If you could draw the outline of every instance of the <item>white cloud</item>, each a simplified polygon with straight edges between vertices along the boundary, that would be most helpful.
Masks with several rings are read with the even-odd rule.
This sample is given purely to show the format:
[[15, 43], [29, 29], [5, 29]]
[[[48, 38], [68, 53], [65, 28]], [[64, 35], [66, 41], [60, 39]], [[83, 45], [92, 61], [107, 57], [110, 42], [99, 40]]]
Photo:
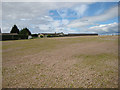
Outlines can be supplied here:
[[38, 2], [40, 3], [36, 2], [32, 2], [34, 3], [28, 2], [3, 2], [2, 5], [2, 11], [3, 15], [2, 19], [3, 21], [6, 20], [12, 20], [10, 21], [14, 20], [27, 19], [34, 19], [38, 17], [41, 18], [51, 18], [46, 16], [49, 15], [49, 10], [56, 10], [60, 8], [69, 8], [74, 6], [79, 3], [73, 3], [75, 2], [71, 3], [66, 3], [60, 2], [62, 3], [50, 2]]
[[72, 32], [81, 33], [92, 33], [105, 34], [109, 34], [118, 33], [118, 23], [116, 22], [113, 23], [105, 24], [96, 25], [88, 28], [89, 27], [79, 27], [74, 30], [70, 31]]
[[[56, 10], [62, 8], [70, 8], [80, 4], [82, 4], [82, 3], [78, 3], [72, 2], [73, 3], [61, 2], [31, 2], [33, 3], [29, 2], [3, 2], [2, 4], [3, 16], [3, 20], [5, 20], [12, 19], [12, 20], [16, 19], [27, 18], [32, 18], [39, 17], [43, 16], [42, 17], [47, 15], [49, 14], [49, 10]], [[66, 13], [67, 9], [62, 11], [66, 12], [64, 13]], [[90, 3], [83, 3], [84, 4], [92, 4]]]
[[2, 26], [2, 3], [0, 1], [0, 30]]
[[62, 25], [67, 25], [69, 22], [70, 21], [66, 19], [62, 19]]
[[44, 25], [39, 25], [38, 28], [43, 31], [48, 31], [50, 27], [49, 25], [46, 25], [42, 24]]
[[96, 32], [100, 34], [106, 33], [107, 34], [114, 33], [118, 32], [118, 23], [114, 22], [114, 23], [107, 24], [103, 24], [96, 26], [91, 27], [87, 30], [94, 32]]
[[[65, 19], [65, 17], [68, 17], [68, 14], [71, 14], [68, 12], [68, 10], [71, 7], [72, 10], [77, 13], [77, 17], [79, 17], [84, 15], [85, 11], [88, 9], [88, 5], [93, 4], [94, 2], [81, 2], [81, 3], [75, 3], [74, 1], [73, 5], [68, 3], [63, 3], [63, 7], [60, 7], [60, 9], [57, 10], [57, 12], [61, 16], [61, 18], [64, 18]], [[74, 5], [74, 4], [76, 4]], [[65, 7], [63, 8], [63, 7]], [[71, 6], [72, 5], [72, 6]], [[67, 6], [67, 7], [66, 6]], [[74, 7], [73, 7], [74, 6]], [[70, 15], [69, 16], [70, 16]], [[72, 17], [73, 17], [73, 16]]]
[[[6, 31], [10, 32], [10, 28], [15, 24], [20, 27], [20, 29], [24, 27], [32, 28], [33, 27], [36, 25], [46, 24], [50, 24], [50, 26], [52, 22], [53, 23], [52, 25], [56, 27], [59, 27], [60, 24], [62, 24], [66, 25], [68, 22], [68, 21], [63, 19], [62, 22], [55, 21], [52, 17], [48, 16], [49, 14], [49, 10], [54, 10], [54, 9], [56, 10], [62, 8], [70, 8], [75, 6], [81, 3], [68, 3], [64, 2], [63, 4], [63, 2], [59, 3], [53, 2], [49, 3], [51, 2], [39, 2], [41, 3], [35, 2], [34, 3], [28, 2], [4, 2], [2, 6], [3, 14], [2, 13], [3, 17], [2, 16], [3, 25], [2, 27], [9, 27], [9, 29], [5, 28], [3, 28], [2, 32]], [[89, 4], [91, 3], [87, 3], [85, 4]]]
[[43, 19], [43, 20], [51, 22], [52, 20], [53, 22], [53, 18], [49, 16], [40, 17]]
[[[59, 3], [53, 2], [43, 2], [37, 3], [39, 2], [29, 3], [31, 2], [23, 3], [21, 2], [17, 3], [13, 3], [7, 2], [9, 3], [3, 3], [3, 19], [2, 17], [3, 23], [3, 32], [9, 32], [12, 26], [15, 24], [20, 28], [18, 29], [22, 29], [23, 27], [27, 27], [35, 33], [46, 32], [64, 32], [66, 33], [71, 32], [80, 32], [79, 30], [77, 31], [77, 29], [75, 30], [71, 29], [71, 27], [79, 28], [91, 25], [96, 25], [100, 27], [98, 28], [102, 27], [102, 31], [104, 31], [105, 32], [102, 25], [100, 26], [97, 24], [95, 23], [98, 22], [103, 21], [114, 17], [117, 16], [117, 7], [114, 7], [109, 10], [103, 14], [97, 16], [85, 17], [78, 20], [75, 20], [71, 22], [68, 20], [64, 18], [67, 14], [67, 8], [71, 8], [74, 10], [76, 10], [78, 16], [82, 16], [84, 14], [88, 7], [88, 4], [92, 4], [94, 2], [87, 3], [89, 2], [76, 3], [74, 2], [70, 3], [64, 2]], [[61, 17], [62, 15], [62, 20], [55, 20], [51, 17], [49, 15], [49, 10], [61, 10], [59, 9], [63, 9], [64, 13], [62, 14], [60, 13]], [[101, 32], [97, 29], [98, 27], [92, 29], [94, 30], [88, 29], [92, 32], [96, 31]], [[85, 30], [86, 29], [82, 30], [85, 31]]]
[[95, 15], [98, 15], [102, 13], [104, 9], [103, 8], [101, 9], [97, 11], [96, 11]]
[[91, 25], [96, 25], [92, 22], [80, 21], [78, 23], [77, 19], [76, 21], [74, 21], [66, 26], [70, 28], [75, 28], [88, 26]]
[[[38, 32], [66, 32], [65, 25], [69, 23], [69, 21], [65, 19], [62, 19], [62, 21], [60, 20], [54, 20], [45, 25], [45, 24], [34, 25], [36, 26], [34, 27], [33, 25], [33, 28], [38, 28], [39, 29]], [[68, 31], [67, 32], [68, 34]]]
[[84, 4], [79, 6], [78, 6], [73, 9], [76, 11], [78, 16], [83, 16], [83, 15], [88, 8], [88, 6]]
[[109, 9], [109, 10], [100, 15], [94, 16], [84, 17], [80, 19], [74, 20], [67, 26], [69, 27], [83, 27], [91, 25], [96, 25], [96, 22], [99, 22], [108, 20], [118, 16], [118, 6], [116, 6]]
[[68, 9], [64, 8], [66, 9], [63, 9], [57, 10], [57, 12], [62, 19], [66, 17], [67, 17]]
[[47, 12], [49, 8], [44, 7], [50, 4], [46, 3], [45, 4], [43, 3], [33, 3], [25, 2], [27, 3], [15, 2], [7, 2], [9, 3], [4, 3], [2, 4], [3, 16], [3, 20], [8, 20], [9, 19], [14, 20], [24, 18], [28, 19], [29, 18], [33, 18], [39, 16], [39, 17], [47, 14]]
[[118, 6], [116, 6], [109, 9], [109, 10], [100, 15], [95, 16], [87, 17], [82, 18], [81, 20], [86, 20], [90, 22], [96, 22], [105, 21], [109, 19], [111, 19], [118, 16]]
[[[10, 28], [6, 26], [7, 27], [2, 27], [1, 32], [8, 33], [8, 32]], [[3, 32], [3, 30], [4, 30], [4, 31]]]
[[27, 19], [23, 18], [19, 20], [25, 21], [30, 20], [32, 19]]
[[81, 0], [4, 0], [1, 2], [118, 2], [120, 0], [83, 0], [85, 1]]

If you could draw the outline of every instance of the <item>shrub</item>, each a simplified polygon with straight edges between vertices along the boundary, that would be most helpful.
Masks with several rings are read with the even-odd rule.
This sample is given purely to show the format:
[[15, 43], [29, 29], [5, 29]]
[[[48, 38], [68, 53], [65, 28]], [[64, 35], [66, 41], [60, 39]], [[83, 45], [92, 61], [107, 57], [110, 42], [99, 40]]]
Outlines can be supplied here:
[[51, 37], [53, 36], [49, 34], [48, 36], [47, 34], [47, 37]]
[[43, 35], [40, 35], [41, 38], [43, 38]]
[[18, 35], [19, 37], [19, 39], [28, 39], [28, 35]]

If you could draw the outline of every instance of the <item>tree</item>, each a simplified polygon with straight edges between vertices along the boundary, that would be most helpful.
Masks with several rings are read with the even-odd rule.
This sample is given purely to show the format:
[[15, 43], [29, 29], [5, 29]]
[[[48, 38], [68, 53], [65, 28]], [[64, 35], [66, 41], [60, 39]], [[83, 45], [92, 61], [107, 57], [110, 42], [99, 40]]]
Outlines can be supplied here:
[[30, 29], [24, 28], [20, 31], [20, 34], [25, 35], [31, 35], [31, 32], [28, 30]]
[[0, 34], [1, 32], [1, 27], [0, 29]]
[[14, 25], [11, 30], [10, 33], [18, 33], [19, 35], [19, 30], [16, 25]]

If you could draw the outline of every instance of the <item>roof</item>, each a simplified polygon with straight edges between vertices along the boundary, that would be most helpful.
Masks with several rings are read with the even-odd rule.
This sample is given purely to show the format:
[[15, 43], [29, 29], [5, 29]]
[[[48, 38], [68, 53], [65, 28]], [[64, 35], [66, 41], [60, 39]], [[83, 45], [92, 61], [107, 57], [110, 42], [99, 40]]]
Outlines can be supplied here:
[[1, 33], [0, 35], [19, 35], [16, 33]]

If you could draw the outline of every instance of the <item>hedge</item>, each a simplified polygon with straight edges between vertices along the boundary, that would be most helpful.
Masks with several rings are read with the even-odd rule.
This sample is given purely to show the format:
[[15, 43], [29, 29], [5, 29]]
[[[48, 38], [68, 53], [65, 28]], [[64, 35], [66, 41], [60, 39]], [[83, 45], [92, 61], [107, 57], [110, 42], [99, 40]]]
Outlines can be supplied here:
[[63, 36], [59, 36], [61, 35], [57, 36], [59, 35], [50, 35], [46, 37], [65, 37]]
[[2, 41], [7, 40], [15, 40], [24, 39], [28, 39], [28, 35], [2, 35]]
[[30, 36], [34, 37], [38, 37], [38, 34], [33, 34]]

